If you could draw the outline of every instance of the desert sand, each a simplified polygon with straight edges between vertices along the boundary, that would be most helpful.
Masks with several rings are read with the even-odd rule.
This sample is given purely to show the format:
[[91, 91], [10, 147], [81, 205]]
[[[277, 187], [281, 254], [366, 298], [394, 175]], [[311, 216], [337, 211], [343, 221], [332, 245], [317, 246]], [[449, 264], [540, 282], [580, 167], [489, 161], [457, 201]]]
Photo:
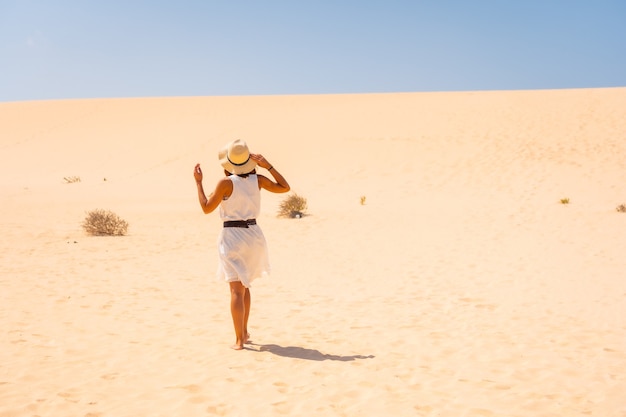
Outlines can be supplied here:
[[[243, 97], [108, 99], [0, 103], [0, 222], [2, 234], [0, 253], [0, 417], [275, 416], [626, 416], [626, 214], [615, 209], [626, 202], [626, 88], [564, 90]], [[217, 212], [204, 216], [197, 200], [192, 168], [199, 162], [203, 168], [207, 193], [222, 174], [217, 161], [217, 149], [239, 137], [284, 173], [294, 192], [308, 199], [307, 215], [300, 219], [277, 218], [277, 208], [286, 195], [263, 194], [263, 213], [258, 220], [268, 240], [273, 274], [252, 284], [251, 344], [243, 352], [228, 349], [234, 341], [227, 284], [215, 281], [217, 235], [221, 226]], [[80, 226], [88, 210], [109, 209], [130, 223], [126, 237], [87, 236]]]

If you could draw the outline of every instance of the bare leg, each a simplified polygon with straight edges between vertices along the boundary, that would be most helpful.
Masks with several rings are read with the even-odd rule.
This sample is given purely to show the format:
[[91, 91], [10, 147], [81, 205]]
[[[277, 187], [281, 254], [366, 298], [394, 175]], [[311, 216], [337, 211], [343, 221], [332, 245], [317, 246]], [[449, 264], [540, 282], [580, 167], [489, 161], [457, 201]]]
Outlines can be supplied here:
[[247, 343], [250, 336], [247, 327], [251, 304], [251, 296], [249, 288], [245, 288], [244, 303], [244, 320], [243, 327], [244, 343]]
[[246, 333], [244, 328], [246, 319], [245, 308], [245, 297], [246, 289], [240, 282], [236, 281], [237, 282], [230, 282], [231, 301], [230, 305], [234, 328], [236, 335], [236, 343], [230, 348], [237, 350], [242, 350], [246, 337]]

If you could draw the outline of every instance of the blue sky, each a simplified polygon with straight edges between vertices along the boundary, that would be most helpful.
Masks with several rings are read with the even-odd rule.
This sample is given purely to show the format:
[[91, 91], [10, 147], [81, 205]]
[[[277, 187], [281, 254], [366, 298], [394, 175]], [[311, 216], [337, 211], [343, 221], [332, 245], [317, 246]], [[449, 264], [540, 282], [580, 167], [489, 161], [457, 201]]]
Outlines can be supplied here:
[[626, 86], [626, 0], [473, 0], [356, 1], [350, 0], [169, 1], [153, 0], [0, 0], [0, 102], [76, 98], [252, 95], [441, 91], [548, 89]]

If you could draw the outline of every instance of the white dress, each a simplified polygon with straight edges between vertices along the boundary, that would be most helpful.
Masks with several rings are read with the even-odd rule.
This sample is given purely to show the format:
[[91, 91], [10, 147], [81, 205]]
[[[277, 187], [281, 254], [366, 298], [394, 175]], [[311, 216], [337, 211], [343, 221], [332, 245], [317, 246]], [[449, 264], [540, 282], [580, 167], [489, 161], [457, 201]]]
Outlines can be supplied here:
[[[233, 227], [223, 227], [218, 237], [218, 254], [219, 258], [217, 274], [217, 278], [227, 282], [240, 281], [246, 287], [250, 287], [252, 281], [257, 278], [269, 274], [270, 270], [266, 240], [261, 229], [258, 225], [249, 225], [249, 228]], [[256, 174], [251, 174], [246, 178], [233, 175], [229, 177], [233, 184], [233, 190], [231, 196], [220, 203], [220, 217], [224, 221], [256, 219], [260, 212], [260, 191], [258, 185], [258, 178]]]

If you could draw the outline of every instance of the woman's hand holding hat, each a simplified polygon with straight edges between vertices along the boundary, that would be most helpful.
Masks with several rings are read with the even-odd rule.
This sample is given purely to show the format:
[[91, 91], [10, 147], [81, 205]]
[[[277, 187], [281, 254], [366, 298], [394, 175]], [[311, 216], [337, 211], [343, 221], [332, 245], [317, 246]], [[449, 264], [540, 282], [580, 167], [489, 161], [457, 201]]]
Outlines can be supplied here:
[[254, 154], [250, 153], [250, 158], [256, 162], [258, 166], [262, 167], [263, 168], [268, 169], [272, 168], [272, 165], [260, 154]]

